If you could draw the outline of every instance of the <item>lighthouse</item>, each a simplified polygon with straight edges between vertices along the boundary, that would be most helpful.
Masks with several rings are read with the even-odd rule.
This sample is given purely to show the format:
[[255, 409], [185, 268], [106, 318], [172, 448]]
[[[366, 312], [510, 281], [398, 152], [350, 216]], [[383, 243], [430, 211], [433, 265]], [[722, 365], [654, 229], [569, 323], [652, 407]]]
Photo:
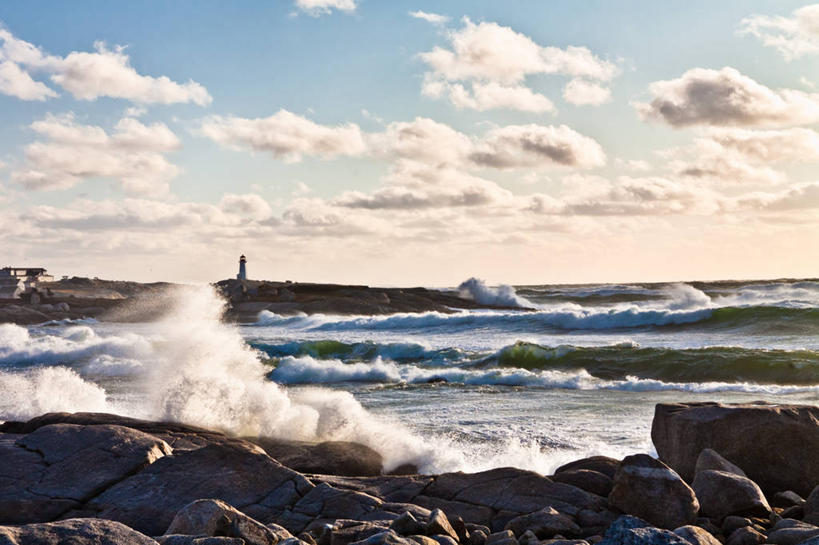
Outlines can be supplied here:
[[247, 280], [246, 264], [247, 260], [245, 255], [241, 255], [239, 261], [239, 272], [236, 279], [242, 280]]

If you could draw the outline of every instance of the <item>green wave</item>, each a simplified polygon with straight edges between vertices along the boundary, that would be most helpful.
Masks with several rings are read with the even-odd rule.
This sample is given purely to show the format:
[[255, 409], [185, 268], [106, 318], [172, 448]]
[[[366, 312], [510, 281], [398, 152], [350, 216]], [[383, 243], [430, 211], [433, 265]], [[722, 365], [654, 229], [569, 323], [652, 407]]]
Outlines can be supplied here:
[[631, 376], [668, 382], [754, 382], [764, 384], [819, 384], [819, 352], [811, 350], [787, 350], [753, 349], [733, 347], [714, 347], [694, 349], [646, 348], [623, 345], [600, 347], [577, 347], [571, 346], [547, 347], [520, 341], [482, 360], [481, 364], [521, 368], [532, 370], [575, 370], [584, 369], [592, 375], [603, 379], [616, 380]]

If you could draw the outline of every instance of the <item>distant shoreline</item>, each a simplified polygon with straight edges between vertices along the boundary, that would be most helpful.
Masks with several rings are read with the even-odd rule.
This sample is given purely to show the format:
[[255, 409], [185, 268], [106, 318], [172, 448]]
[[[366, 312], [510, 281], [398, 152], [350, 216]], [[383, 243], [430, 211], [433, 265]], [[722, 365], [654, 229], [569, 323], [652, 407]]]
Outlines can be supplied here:
[[[267, 311], [283, 315], [309, 314], [364, 315], [433, 312], [451, 313], [461, 309], [482, 309], [529, 310], [525, 308], [483, 304], [461, 296], [455, 290], [442, 290], [419, 287], [407, 288], [384, 288], [355, 285], [245, 280], [228, 279], [212, 284], [224, 297], [227, 303], [226, 320], [241, 323], [254, 323], [261, 311]], [[156, 320], [167, 310], [164, 300], [166, 292], [183, 285], [168, 283], [143, 283], [74, 277], [38, 286], [43, 290], [50, 290], [50, 295], [37, 304], [30, 304], [20, 299], [0, 299], [0, 323], [27, 325], [87, 319], [112, 322], [138, 322]]]

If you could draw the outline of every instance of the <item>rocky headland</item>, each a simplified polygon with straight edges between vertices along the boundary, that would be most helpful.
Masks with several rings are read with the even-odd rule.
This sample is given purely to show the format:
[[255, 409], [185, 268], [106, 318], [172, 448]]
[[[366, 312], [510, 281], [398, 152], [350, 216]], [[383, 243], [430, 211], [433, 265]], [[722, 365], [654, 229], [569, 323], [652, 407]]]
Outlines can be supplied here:
[[819, 436], [819, 407], [758, 404], [658, 404], [651, 433], [660, 459], [639, 453], [620, 460], [597, 456], [568, 463], [548, 476], [511, 467], [469, 474], [418, 475], [410, 465], [384, 475], [380, 455], [356, 443], [296, 443], [273, 439], [239, 438], [181, 424], [143, 421], [109, 414], [51, 413], [26, 421], [0, 424], [0, 544], [243, 545], [584, 545], [591, 544], [746, 545], [767, 543], [779, 545], [819, 545], [819, 463], [815, 454]]
[[[387, 288], [353, 285], [260, 281], [231, 279], [217, 282], [214, 286], [227, 302], [225, 319], [234, 322], [254, 322], [263, 310], [285, 315], [305, 314], [364, 315], [379, 315], [397, 313], [415, 313], [432, 311], [450, 313], [463, 309], [525, 309], [480, 303], [455, 291], [423, 288]], [[53, 321], [91, 319], [115, 322], [140, 322], [160, 319], [169, 309], [168, 301], [174, 290], [183, 286], [169, 283], [143, 283], [74, 277], [54, 282], [39, 284], [38, 288], [43, 294], [42, 299], [35, 304], [23, 299], [0, 299], [0, 323], [14, 323], [24, 325], [40, 324]]]

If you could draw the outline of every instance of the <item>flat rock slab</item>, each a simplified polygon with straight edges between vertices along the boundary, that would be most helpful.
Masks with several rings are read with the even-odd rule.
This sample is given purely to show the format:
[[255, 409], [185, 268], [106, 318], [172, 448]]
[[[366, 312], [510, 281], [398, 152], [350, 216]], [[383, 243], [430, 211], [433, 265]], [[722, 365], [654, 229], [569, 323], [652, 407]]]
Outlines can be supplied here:
[[819, 480], [819, 457], [815, 455], [819, 448], [819, 407], [790, 405], [695, 403], [660, 404], [656, 406], [651, 435], [660, 458], [690, 483], [693, 479], [697, 460], [702, 449], [714, 449], [729, 461], [739, 467], [769, 495], [789, 489], [805, 497]]
[[164, 533], [178, 510], [197, 499], [206, 498], [220, 499], [242, 511], [250, 509], [254, 518], [271, 519], [280, 514], [286, 507], [294, 504], [314, 486], [300, 474], [281, 465], [255, 446], [225, 445], [209, 445], [200, 449], [162, 458], [135, 475], [113, 486], [87, 504], [85, 508], [100, 517], [120, 521], [149, 535], [159, 535]]
[[98, 519], [70, 519], [51, 523], [30, 524], [19, 526], [0, 526], [0, 544], [5, 545], [151, 545], [157, 545], [157, 541], [118, 522]]

